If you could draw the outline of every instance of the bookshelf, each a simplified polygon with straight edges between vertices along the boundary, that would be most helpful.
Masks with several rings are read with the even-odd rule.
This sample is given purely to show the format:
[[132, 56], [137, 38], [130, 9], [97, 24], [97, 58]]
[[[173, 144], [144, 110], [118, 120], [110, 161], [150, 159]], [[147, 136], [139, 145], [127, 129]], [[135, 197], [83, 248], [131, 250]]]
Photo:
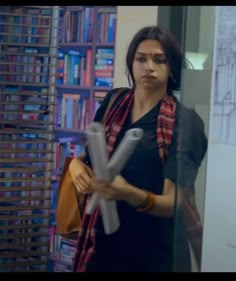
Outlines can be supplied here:
[[75, 245], [75, 241], [63, 238], [56, 231], [55, 216], [56, 193], [61, 172], [66, 157], [73, 157], [80, 154], [85, 142], [85, 130], [88, 124], [93, 120], [94, 114], [104, 96], [113, 86], [116, 27], [117, 6], [61, 6], [58, 28], [58, 44], [56, 78], [56, 103], [54, 121], [55, 125], [54, 154], [53, 186], [54, 194], [52, 202], [50, 234], [50, 254], [48, 267], [48, 271], [72, 271], [72, 260], [74, 255]]
[[47, 271], [49, 248], [49, 233], [52, 186], [54, 125], [55, 92], [57, 49], [57, 32], [59, 16], [59, 6], [0, 6], [0, 13], [0, 268], [0, 272], [39, 271]]
[[0, 170], [0, 272], [25, 271], [71, 271], [73, 252], [76, 241], [65, 239], [56, 233], [55, 218], [55, 206], [58, 182], [65, 157], [79, 155], [85, 141], [84, 131], [88, 123], [92, 121], [95, 112], [104, 96], [113, 86], [114, 52], [116, 29], [116, 6], [0, 6]]

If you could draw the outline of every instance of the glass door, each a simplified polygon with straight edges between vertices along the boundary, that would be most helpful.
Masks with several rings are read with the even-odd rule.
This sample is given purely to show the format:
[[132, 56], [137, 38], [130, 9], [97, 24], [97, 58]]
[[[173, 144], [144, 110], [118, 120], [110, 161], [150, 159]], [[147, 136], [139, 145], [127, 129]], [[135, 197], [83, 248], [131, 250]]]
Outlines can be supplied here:
[[[211, 95], [213, 69], [212, 68], [214, 40], [214, 33], [216, 6], [160, 6], [158, 9], [158, 24], [167, 28], [171, 31], [180, 43], [183, 51], [184, 59], [182, 70], [182, 74], [181, 91], [175, 93], [176, 97], [186, 106], [196, 111], [204, 123], [205, 136], [209, 137], [210, 94]], [[188, 198], [188, 209], [176, 208], [175, 231], [173, 255], [174, 253], [174, 271], [184, 271], [189, 266], [191, 271], [195, 272], [201, 270], [202, 243], [202, 237], [204, 218], [204, 212], [207, 160], [207, 154], [206, 154], [198, 170], [194, 185], [194, 189], [195, 193], [190, 194]], [[188, 172], [179, 162], [178, 169], [178, 179], [183, 175], [188, 178]], [[181, 189], [180, 180], [177, 184], [177, 202], [180, 197]], [[186, 230], [186, 223], [183, 218], [188, 219], [188, 230]], [[188, 245], [184, 242], [188, 239]]]
[[[204, 130], [207, 137], [208, 136], [210, 105], [210, 100], [212, 80], [212, 64], [214, 37], [215, 6], [182, 6], [182, 24], [181, 43], [185, 60], [183, 64], [182, 75], [181, 90], [179, 94], [180, 101], [187, 107], [196, 111], [204, 123]], [[203, 230], [206, 176], [207, 152], [198, 169], [194, 184], [190, 191], [185, 189], [183, 199], [185, 203], [183, 208], [176, 208], [175, 232], [174, 243], [174, 271], [182, 271], [187, 267], [182, 265], [189, 262], [192, 272], [201, 271], [202, 234]], [[178, 173], [179, 179], [183, 175], [188, 177], [188, 169], [183, 169], [180, 162], [178, 169]], [[177, 202], [180, 197], [182, 190], [180, 183], [177, 183]], [[183, 243], [185, 235], [188, 240], [188, 247]], [[190, 127], [195, 125], [189, 124]]]

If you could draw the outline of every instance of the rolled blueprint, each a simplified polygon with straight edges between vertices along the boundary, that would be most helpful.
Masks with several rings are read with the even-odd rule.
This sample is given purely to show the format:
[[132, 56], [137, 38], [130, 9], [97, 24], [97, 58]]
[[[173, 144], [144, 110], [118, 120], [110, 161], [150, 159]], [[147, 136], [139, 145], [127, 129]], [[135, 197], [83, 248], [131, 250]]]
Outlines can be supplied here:
[[[91, 160], [94, 166], [95, 174], [98, 179], [111, 180], [117, 175], [118, 175], [126, 163], [130, 156], [133, 152], [143, 135], [143, 130], [138, 128], [131, 129], [126, 132], [124, 137], [108, 163], [107, 151], [105, 146], [106, 144], [104, 129], [100, 123], [94, 123], [89, 124], [88, 130], [89, 132], [88, 136], [89, 148]], [[98, 198], [97, 194], [94, 194], [87, 208], [87, 213], [90, 214], [94, 211], [98, 203]]]
[[[110, 180], [106, 166], [108, 162], [108, 155], [106, 147], [106, 142], [104, 129], [101, 123], [94, 122], [89, 124], [87, 128], [87, 133], [88, 147], [91, 160], [93, 168], [96, 178], [106, 180]], [[96, 193], [92, 195], [92, 196], [88, 205], [86, 209], [86, 214], [92, 214], [99, 202], [101, 211], [105, 233], [108, 234], [115, 232], [119, 227], [120, 224], [117, 210], [115, 201], [108, 201], [104, 199], [98, 197]]]
[[[143, 130], [138, 128], [131, 129], [127, 131], [124, 137], [108, 163], [108, 156], [106, 148], [106, 142], [104, 130], [102, 124], [94, 122], [88, 126], [87, 131], [88, 147], [92, 164], [94, 169], [95, 175], [98, 179], [111, 180], [120, 173], [130, 156], [143, 136]], [[120, 224], [116, 204], [116, 202], [99, 198], [97, 194], [93, 194], [89, 203], [86, 209], [86, 214], [92, 214], [99, 202], [100, 205], [102, 218], [103, 219], [104, 229], [106, 234], [110, 234], [116, 231]]]
[[[108, 175], [107, 169], [106, 168], [108, 161], [108, 156], [106, 146], [106, 142], [105, 135], [103, 127], [100, 123], [94, 122], [90, 124], [89, 124], [87, 128], [87, 134], [88, 146], [91, 160], [96, 177], [99, 179], [109, 180]], [[86, 209], [86, 213], [88, 214], [92, 214], [98, 203], [99, 198], [97, 194], [93, 194], [93, 195], [90, 200], [90, 202]]]
[[135, 149], [138, 143], [141, 139], [143, 136], [143, 130], [138, 128], [135, 128], [128, 130], [125, 134], [121, 142], [109, 161], [107, 165], [108, 174], [111, 181], [116, 175], [120, 173], [124, 166]]
[[108, 159], [108, 155], [106, 145], [106, 141], [104, 129], [101, 123], [95, 122], [88, 124], [87, 131], [87, 136], [89, 152], [94, 171], [97, 179], [109, 180], [107, 168]]

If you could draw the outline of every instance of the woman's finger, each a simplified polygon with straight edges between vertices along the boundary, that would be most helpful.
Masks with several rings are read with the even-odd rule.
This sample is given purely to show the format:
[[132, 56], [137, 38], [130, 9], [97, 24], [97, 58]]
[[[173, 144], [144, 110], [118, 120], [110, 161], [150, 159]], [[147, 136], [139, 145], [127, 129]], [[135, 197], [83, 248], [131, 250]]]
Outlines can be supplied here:
[[97, 194], [102, 198], [103, 198], [107, 200], [109, 200], [113, 199], [113, 197], [111, 193], [103, 189], [104, 190], [97, 190]]
[[83, 191], [87, 191], [85, 190], [89, 189], [89, 185], [88, 184], [84, 179], [85, 178], [81, 177], [80, 178], [76, 180], [76, 182], [79, 186], [80, 184], [81, 189], [83, 189]]
[[87, 172], [90, 177], [93, 178], [95, 177], [94, 172], [89, 168], [91, 167], [85, 166]]
[[85, 187], [80, 183], [82, 182], [77, 183], [79, 182], [76, 182], [74, 183], [76, 188], [78, 192], [85, 192]]
[[91, 187], [93, 185], [94, 181], [91, 177], [91, 175], [90, 177], [87, 173], [83, 173], [81, 176], [85, 182], [86, 182], [89, 187]]

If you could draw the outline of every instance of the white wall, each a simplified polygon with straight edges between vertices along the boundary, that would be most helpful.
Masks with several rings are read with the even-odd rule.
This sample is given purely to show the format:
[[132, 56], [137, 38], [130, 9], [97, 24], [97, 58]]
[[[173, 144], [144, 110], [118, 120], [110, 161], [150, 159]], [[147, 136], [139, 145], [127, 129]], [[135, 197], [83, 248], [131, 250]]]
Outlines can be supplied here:
[[158, 6], [117, 6], [117, 21], [116, 38], [115, 59], [114, 82], [114, 87], [123, 87], [128, 86], [128, 82], [125, 74], [126, 68], [125, 60], [128, 47], [130, 42], [137, 31], [143, 27], [147, 25], [157, 25], [157, 18]]
[[[210, 130], [208, 154], [207, 169], [206, 191], [205, 200], [204, 225], [203, 241], [202, 264], [202, 272], [236, 272], [236, 145], [231, 145], [218, 140], [213, 137], [214, 128], [213, 124], [215, 119], [213, 112], [214, 107], [213, 98], [216, 92], [215, 83], [215, 70], [213, 73], [210, 119]], [[226, 43], [227, 39], [232, 42], [232, 38], [236, 38], [236, 7], [227, 7], [222, 6], [217, 7], [216, 28], [214, 48], [215, 55], [213, 61], [214, 71], [220, 59], [216, 51], [218, 41], [216, 41], [218, 36], [223, 36]], [[227, 14], [223, 23], [223, 18], [219, 18], [219, 11], [221, 11], [221, 17], [223, 9], [227, 9]], [[236, 99], [235, 87], [231, 87], [231, 96], [234, 92], [234, 99]], [[226, 85], [221, 89], [221, 94], [227, 93]], [[236, 130], [235, 124], [229, 128], [232, 132]], [[227, 47], [229, 52], [233, 45], [228, 43]], [[220, 27], [218, 33], [218, 25], [225, 23]], [[236, 81], [236, 77], [232, 75], [234, 82]], [[231, 14], [231, 23], [229, 16]], [[229, 28], [226, 27], [229, 23]], [[228, 78], [226, 75], [224, 79]]]
[[202, 272], [216, 271], [219, 272], [236, 271], [236, 176], [236, 166], [235, 162], [236, 156], [236, 146], [213, 144], [211, 141], [209, 144], [207, 170], [207, 175], [205, 203], [204, 222], [203, 248], [202, 257]]

